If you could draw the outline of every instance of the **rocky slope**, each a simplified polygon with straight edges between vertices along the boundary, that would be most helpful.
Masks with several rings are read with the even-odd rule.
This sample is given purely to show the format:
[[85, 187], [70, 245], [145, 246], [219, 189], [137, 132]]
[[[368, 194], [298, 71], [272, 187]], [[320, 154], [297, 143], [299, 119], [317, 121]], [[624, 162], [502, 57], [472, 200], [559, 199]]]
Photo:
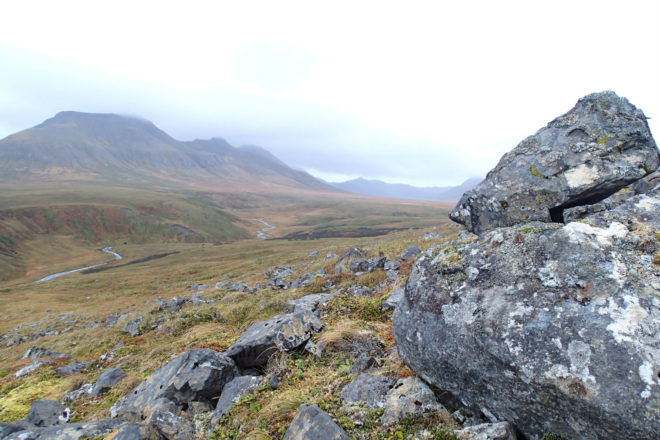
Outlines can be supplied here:
[[[628, 189], [593, 208], [579, 207], [597, 202], [657, 169], [659, 155], [642, 112], [610, 91], [583, 97], [572, 111], [556, 119], [505, 156], [481, 185], [464, 195], [451, 217], [479, 235], [465, 234], [461, 240], [423, 254], [415, 264], [406, 285], [405, 294], [393, 316], [394, 334], [401, 357], [424, 380], [453, 394], [463, 404], [483, 413], [490, 421], [511, 421], [527, 438], [536, 439], [551, 432], [568, 439], [651, 439], [660, 431], [660, 313], [660, 185], [645, 185], [645, 195]], [[571, 223], [562, 224], [564, 210], [570, 208]]]

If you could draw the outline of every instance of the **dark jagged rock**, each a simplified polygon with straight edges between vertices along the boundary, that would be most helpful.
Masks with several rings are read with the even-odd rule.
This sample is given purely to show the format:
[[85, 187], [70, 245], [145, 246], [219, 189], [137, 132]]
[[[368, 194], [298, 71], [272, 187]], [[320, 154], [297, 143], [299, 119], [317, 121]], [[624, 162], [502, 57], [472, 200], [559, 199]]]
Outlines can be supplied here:
[[5, 423], [0, 423], [0, 439], [8, 438], [11, 434], [27, 430], [36, 428], [35, 426], [24, 419], [23, 419]]
[[33, 428], [26, 430], [12, 433], [4, 440], [78, 440], [102, 437], [121, 426], [125, 421], [118, 419], [106, 420], [58, 425], [49, 427]]
[[368, 374], [360, 374], [357, 378], [344, 387], [341, 392], [342, 401], [344, 405], [354, 404], [358, 404], [362, 403], [371, 409], [382, 408], [385, 402], [386, 396], [390, 389], [395, 384], [395, 380], [386, 376], [379, 376]]
[[90, 396], [94, 397], [98, 397], [103, 395], [108, 392], [111, 388], [125, 377], [125, 373], [119, 368], [110, 368], [102, 373], [97, 380], [89, 394]]
[[420, 415], [433, 412], [446, 411], [443, 405], [438, 402], [432, 390], [423, 381], [416, 377], [408, 377], [397, 381], [387, 394], [384, 405], [384, 412], [380, 422], [386, 425], [397, 423], [404, 417]]
[[118, 431], [113, 440], [151, 440], [155, 435], [152, 428], [144, 424], [140, 424], [132, 423], [124, 426]]
[[39, 400], [32, 403], [31, 407], [26, 419], [30, 423], [38, 427], [46, 427], [69, 422], [69, 418], [70, 410], [54, 400]]
[[156, 400], [162, 398], [168, 399], [178, 405], [187, 406], [194, 401], [210, 402], [219, 396], [225, 384], [239, 373], [233, 361], [227, 355], [208, 349], [193, 349], [185, 352], [156, 371], [133, 391], [115, 403], [111, 409], [112, 418], [121, 416], [130, 420], [139, 420], [151, 413], [151, 404]]
[[400, 267], [400, 260], [389, 260], [384, 263], [384, 267], [383, 267], [385, 271], [394, 270], [398, 270]]
[[366, 251], [363, 250], [356, 247], [351, 247], [339, 256], [334, 264], [336, 267], [340, 264], [345, 260], [349, 261], [356, 258], [364, 258], [366, 255]]
[[244, 394], [252, 392], [255, 389], [263, 382], [263, 376], [241, 376], [235, 378], [224, 386], [221, 396], [211, 417], [211, 429], [215, 428], [221, 418], [240, 398]]
[[[656, 228], [634, 220], [636, 211], [625, 211], [623, 203], [617, 218], [612, 210], [596, 214], [612, 220], [602, 224], [591, 218], [565, 225], [538, 222], [494, 230], [476, 239], [455, 242], [444, 249], [426, 253], [417, 260], [406, 285], [405, 296], [396, 309], [393, 318], [394, 335], [401, 358], [421, 377], [430, 383], [459, 397], [466, 406], [475, 407], [499, 420], [511, 421], [528, 438], [538, 438], [547, 432], [554, 432], [566, 438], [596, 439], [609, 438], [625, 439], [652, 438], [660, 431], [660, 420], [657, 403], [660, 398], [660, 351], [656, 343], [660, 338], [660, 277], [652, 261], [657, 239]], [[640, 195], [630, 200], [631, 206], [644, 210], [652, 204], [648, 195]], [[619, 220], [628, 215], [631, 231]], [[654, 239], [654, 246], [641, 245]]]
[[79, 372], [90, 365], [90, 362], [84, 361], [77, 361], [62, 367], [56, 368], [55, 370], [58, 374], [62, 376], [66, 376], [74, 374]]
[[412, 245], [403, 252], [400, 256], [402, 260], [411, 259], [409, 258], [414, 258], [421, 253], [421, 249], [417, 246], [416, 245]]
[[531, 221], [563, 222], [563, 209], [597, 202], [657, 169], [660, 163], [660, 158], [656, 144], [652, 137], [644, 114], [624, 98], [620, 98], [613, 92], [603, 92], [589, 95], [579, 100], [575, 107], [520, 143], [517, 147], [505, 155], [481, 184], [465, 193], [450, 215], [451, 219], [466, 226], [469, 231], [480, 234], [498, 227], [510, 226]]
[[350, 271], [354, 273], [363, 272], [368, 272], [370, 269], [370, 264], [368, 260], [364, 258], [360, 257], [352, 260], [349, 265]]
[[308, 341], [313, 333], [321, 330], [323, 326], [320, 320], [312, 311], [301, 311], [285, 315], [277, 315], [268, 320], [254, 323], [225, 353], [233, 359], [237, 365], [246, 368], [257, 367], [265, 365], [272, 354], [278, 351], [290, 351], [300, 347]]
[[346, 434], [332, 419], [328, 414], [323, 411], [316, 405], [304, 405], [300, 405], [293, 419], [282, 440], [351, 440]]

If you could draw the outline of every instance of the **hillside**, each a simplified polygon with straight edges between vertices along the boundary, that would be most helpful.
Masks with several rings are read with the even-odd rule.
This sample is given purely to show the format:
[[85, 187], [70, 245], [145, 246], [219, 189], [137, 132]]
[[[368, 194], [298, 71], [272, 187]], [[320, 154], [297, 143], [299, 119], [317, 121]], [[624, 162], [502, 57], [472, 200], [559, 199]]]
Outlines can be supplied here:
[[444, 202], [454, 202], [458, 201], [464, 192], [477, 185], [482, 180], [479, 178], [470, 178], [458, 186], [436, 187], [420, 187], [404, 184], [394, 184], [388, 183], [378, 180], [373, 180], [361, 178], [355, 179], [343, 182], [329, 182], [333, 187], [349, 192], [359, 194], [383, 197]]
[[17, 183], [31, 182], [88, 181], [120, 184], [124, 186], [139, 185], [144, 186], [223, 187], [242, 186], [246, 188], [293, 189], [334, 191], [332, 187], [321, 182], [304, 172], [292, 169], [262, 148], [256, 147], [235, 148], [222, 139], [217, 138], [187, 142], [176, 140], [147, 120], [114, 114], [96, 114], [67, 111], [62, 112], [34, 127], [9, 136], [0, 141], [0, 182]]

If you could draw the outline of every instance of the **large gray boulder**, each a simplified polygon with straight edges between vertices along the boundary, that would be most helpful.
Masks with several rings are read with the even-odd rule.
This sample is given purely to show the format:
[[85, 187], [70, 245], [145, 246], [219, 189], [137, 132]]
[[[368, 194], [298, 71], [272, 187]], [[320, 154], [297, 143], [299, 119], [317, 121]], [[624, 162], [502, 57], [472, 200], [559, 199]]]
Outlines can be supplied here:
[[[601, 223], [575, 222], [565, 225], [537, 222], [500, 229], [426, 253], [416, 261], [406, 285], [405, 294], [393, 316], [394, 335], [401, 358], [424, 380], [459, 397], [465, 405], [478, 408], [496, 420], [512, 422], [528, 438], [535, 439], [550, 431], [569, 439], [626, 439], [655, 438], [660, 430], [660, 279], [657, 263], [652, 262], [658, 245], [657, 226], [651, 227], [637, 220], [621, 223], [622, 211], [619, 217], [602, 214]], [[652, 205], [647, 194], [632, 205], [638, 207]]]
[[295, 415], [282, 440], [350, 440], [350, 438], [332, 419], [328, 414], [323, 411], [316, 405], [303, 405], [299, 406]]
[[234, 362], [227, 355], [208, 349], [193, 349], [185, 352], [156, 371], [133, 391], [115, 403], [111, 408], [112, 417], [120, 416], [133, 421], [138, 421], [149, 416], [153, 410], [152, 405], [155, 400], [163, 398], [173, 402], [180, 406], [188, 406], [196, 401], [209, 403], [220, 395], [225, 384], [239, 374]]
[[563, 222], [563, 209], [599, 201], [657, 169], [660, 163], [660, 158], [656, 144], [652, 137], [644, 113], [624, 99], [609, 91], [589, 95], [579, 100], [575, 107], [567, 113], [555, 119], [535, 134], [525, 139], [515, 148], [504, 156], [481, 184], [465, 193], [450, 215], [451, 219], [466, 226], [469, 231], [480, 234], [498, 227], [510, 226], [530, 221]]
[[312, 334], [321, 330], [323, 325], [319, 318], [312, 312], [307, 310], [284, 315], [277, 315], [268, 320], [254, 323], [225, 353], [234, 360], [236, 364], [244, 368], [251, 368], [265, 365], [272, 354], [278, 351], [290, 351], [302, 346], [311, 338]]

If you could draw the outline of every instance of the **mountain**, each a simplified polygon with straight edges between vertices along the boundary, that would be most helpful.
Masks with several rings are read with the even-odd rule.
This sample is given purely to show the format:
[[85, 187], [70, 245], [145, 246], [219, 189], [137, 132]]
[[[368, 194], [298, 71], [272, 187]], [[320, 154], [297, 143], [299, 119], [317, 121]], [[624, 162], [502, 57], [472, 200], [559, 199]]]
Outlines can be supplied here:
[[361, 178], [355, 179], [343, 182], [329, 182], [329, 184], [339, 189], [350, 192], [360, 194], [385, 197], [446, 202], [457, 202], [464, 192], [477, 185], [483, 179], [477, 178], [470, 178], [458, 186], [436, 187], [420, 187], [404, 184], [392, 184], [377, 180], [372, 180]]
[[191, 186], [208, 185], [220, 186], [281, 187], [334, 191], [332, 187], [302, 171], [294, 170], [262, 148], [254, 146], [235, 148], [221, 138], [185, 142], [176, 140], [147, 120], [114, 114], [98, 114], [67, 111], [62, 112], [34, 127], [17, 133], [0, 140], [0, 182], [94, 181], [127, 184], [186, 184]]

